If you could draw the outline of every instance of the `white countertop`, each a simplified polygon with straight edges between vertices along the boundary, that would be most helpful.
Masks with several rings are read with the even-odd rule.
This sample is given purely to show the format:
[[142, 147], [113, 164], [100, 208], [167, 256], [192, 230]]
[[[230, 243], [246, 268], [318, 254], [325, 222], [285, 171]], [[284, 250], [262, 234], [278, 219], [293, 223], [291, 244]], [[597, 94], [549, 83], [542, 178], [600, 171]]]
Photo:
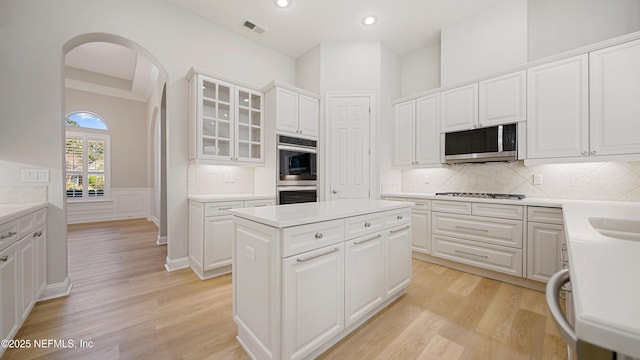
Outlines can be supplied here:
[[40, 202], [36, 203], [0, 203], [0, 224], [8, 222], [16, 219], [20, 217], [43, 208], [47, 207], [48, 203], [44, 202]]
[[390, 210], [404, 208], [413, 206], [414, 203], [393, 201], [364, 199], [353, 199], [294, 204], [253, 208], [233, 209], [228, 211], [233, 215], [273, 227], [282, 228], [360, 215], [370, 213]]
[[563, 210], [567, 238], [571, 284], [575, 308], [575, 329], [577, 338], [633, 357], [640, 358], [640, 240], [623, 240], [602, 235], [589, 224], [589, 217], [608, 218], [640, 222], [640, 203], [591, 201], [564, 201]]
[[493, 199], [466, 197], [439, 195], [435, 195], [435, 193], [418, 193], [396, 192], [392, 192], [390, 193], [382, 193], [381, 196], [386, 197], [391, 197], [412, 198], [419, 199], [440, 200], [463, 201], [506, 204], [515, 205], [535, 206], [552, 207], [562, 207], [562, 205], [565, 200], [558, 199], [538, 198], [526, 198], [519, 200]]
[[246, 193], [248, 194], [220, 194], [198, 195], [189, 195], [187, 199], [202, 202], [206, 202], [229, 201], [233, 201], [256, 200], [271, 199], [275, 199], [277, 197], [274, 195], [260, 194]]

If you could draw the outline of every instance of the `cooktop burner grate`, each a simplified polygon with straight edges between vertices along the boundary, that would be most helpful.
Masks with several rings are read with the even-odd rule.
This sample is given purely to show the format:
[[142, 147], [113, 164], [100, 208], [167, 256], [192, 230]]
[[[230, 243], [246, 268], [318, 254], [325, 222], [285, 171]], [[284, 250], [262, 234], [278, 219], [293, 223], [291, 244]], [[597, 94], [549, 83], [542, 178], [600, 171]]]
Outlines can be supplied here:
[[525, 198], [525, 195], [519, 194], [513, 194], [491, 193], [486, 193], [464, 192], [439, 192], [434, 195], [450, 196], [457, 197], [467, 197], [480, 198], [499, 199], [520, 200]]

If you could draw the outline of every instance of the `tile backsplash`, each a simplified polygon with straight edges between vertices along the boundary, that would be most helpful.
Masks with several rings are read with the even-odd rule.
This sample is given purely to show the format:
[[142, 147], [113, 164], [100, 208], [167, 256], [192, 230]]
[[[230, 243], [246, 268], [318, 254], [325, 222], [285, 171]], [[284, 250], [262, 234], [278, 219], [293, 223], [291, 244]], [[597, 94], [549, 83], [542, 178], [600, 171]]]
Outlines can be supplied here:
[[30, 186], [22, 186], [0, 187], [0, 203], [13, 203], [11, 204], [20, 203], [47, 202], [48, 189], [47, 185], [34, 185]]
[[[556, 164], [525, 166], [522, 161], [507, 163], [463, 164], [443, 168], [408, 170], [402, 170], [401, 188], [403, 192], [420, 193], [428, 193], [452, 191], [510, 193], [524, 194], [528, 197], [566, 199], [636, 201], [640, 202], [640, 162], [615, 162]], [[542, 185], [533, 185], [533, 174], [542, 174]]]
[[[191, 164], [188, 170], [188, 194], [193, 195], [224, 194], [235, 194], [254, 193], [255, 176], [253, 167], [226, 166], [208, 165], [199, 165]], [[235, 176], [235, 183], [230, 181]], [[228, 178], [229, 182], [225, 182], [225, 177]]]

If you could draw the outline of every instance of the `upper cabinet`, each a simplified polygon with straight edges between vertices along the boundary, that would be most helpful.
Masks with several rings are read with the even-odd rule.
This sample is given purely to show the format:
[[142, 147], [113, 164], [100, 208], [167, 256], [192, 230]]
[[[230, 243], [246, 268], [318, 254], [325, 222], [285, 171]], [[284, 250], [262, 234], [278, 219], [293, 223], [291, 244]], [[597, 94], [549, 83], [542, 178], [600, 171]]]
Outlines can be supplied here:
[[305, 92], [304, 90], [296, 89], [291, 86], [276, 82], [266, 86], [266, 91], [267, 107], [273, 107], [269, 111], [274, 113], [277, 132], [290, 135], [317, 138], [319, 133], [319, 97]]
[[440, 134], [439, 130], [440, 104], [439, 94], [428, 96], [400, 103], [394, 105], [393, 130], [393, 166], [434, 165], [440, 163]]
[[526, 74], [524, 70], [482, 81], [469, 85], [449, 90], [441, 93], [441, 114], [442, 132], [451, 132], [518, 122], [526, 121]]
[[640, 155], [640, 139], [637, 135], [640, 131], [640, 73], [640, 39], [589, 53], [535, 67], [529, 69], [528, 116], [528, 159], [562, 159], [566, 161], [591, 160], [597, 161], [622, 159], [621, 155]]
[[227, 163], [231, 162], [246, 163], [264, 163], [264, 151], [263, 96], [261, 92], [240, 86], [191, 71], [190, 77], [189, 159], [210, 163]]

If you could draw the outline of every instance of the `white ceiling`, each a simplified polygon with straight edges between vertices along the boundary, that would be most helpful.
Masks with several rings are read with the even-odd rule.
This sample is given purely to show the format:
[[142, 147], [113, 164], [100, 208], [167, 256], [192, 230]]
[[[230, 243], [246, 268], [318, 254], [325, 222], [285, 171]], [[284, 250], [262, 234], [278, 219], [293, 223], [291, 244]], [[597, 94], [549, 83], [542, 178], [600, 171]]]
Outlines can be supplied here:
[[[222, 27], [279, 51], [296, 59], [321, 42], [358, 41], [382, 41], [400, 56], [404, 55], [438, 42], [440, 38], [440, 29], [448, 24], [456, 22], [504, 0], [292, 0], [292, 4], [289, 8], [283, 9], [277, 7], [274, 0], [167, 0], [205, 18]], [[259, 35], [242, 26], [245, 18], [268, 29], [264, 34]], [[360, 21], [368, 13], [376, 13], [379, 22], [371, 27], [365, 27]]]

